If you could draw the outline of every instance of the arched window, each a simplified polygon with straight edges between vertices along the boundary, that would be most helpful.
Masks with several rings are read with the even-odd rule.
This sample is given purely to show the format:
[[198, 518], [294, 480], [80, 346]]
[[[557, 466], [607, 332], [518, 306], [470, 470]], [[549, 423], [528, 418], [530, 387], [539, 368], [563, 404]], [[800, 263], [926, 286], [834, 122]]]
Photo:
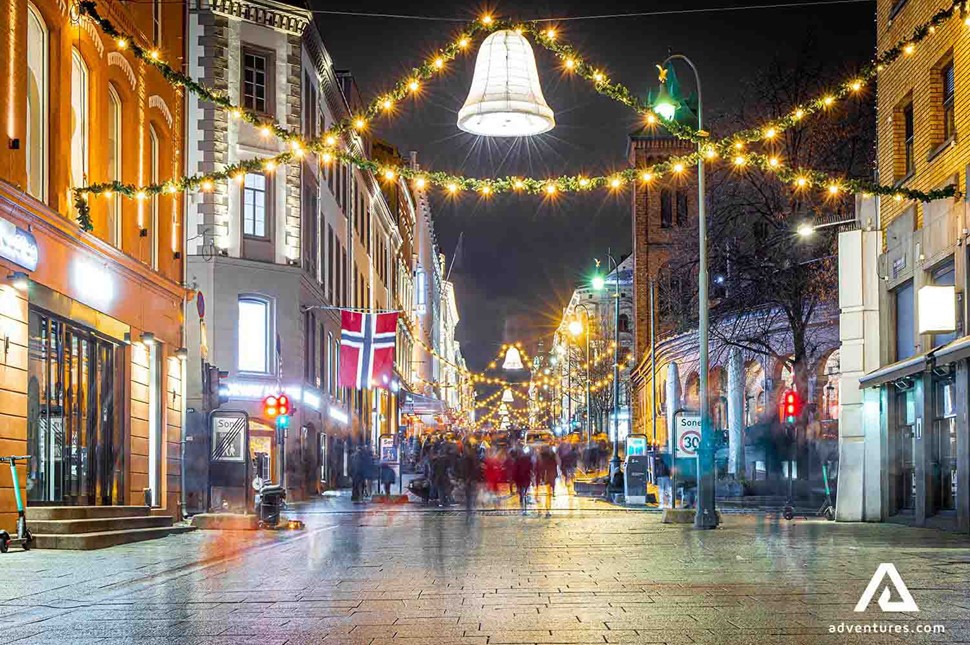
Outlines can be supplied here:
[[[114, 86], [109, 83], [108, 88], [107, 131], [107, 181], [122, 182], [122, 106], [120, 98]], [[120, 195], [116, 193], [107, 201], [107, 239], [117, 247], [121, 248], [121, 212]]]
[[71, 150], [70, 181], [71, 187], [85, 186], [88, 173], [89, 130], [89, 102], [88, 69], [77, 49], [72, 49], [71, 98]]
[[270, 309], [270, 303], [265, 299], [253, 296], [239, 297], [238, 304], [237, 331], [237, 366], [240, 371], [259, 373], [270, 373], [270, 338], [271, 332]]
[[627, 314], [621, 314], [618, 319], [618, 328], [620, 332], [630, 332], [630, 328], [629, 317]]
[[[150, 199], [149, 205], [150, 225], [150, 263], [152, 268], [157, 270], [159, 256], [158, 239], [159, 208], [157, 195], [153, 195]], [[148, 179], [150, 183], [157, 183], [159, 179], [159, 140], [154, 126], [149, 125], [148, 132], [149, 138], [148, 155]]]
[[40, 14], [32, 4], [27, 3], [27, 103], [25, 149], [28, 193], [44, 202], [47, 198], [48, 158], [49, 87], [49, 40], [47, 28]]

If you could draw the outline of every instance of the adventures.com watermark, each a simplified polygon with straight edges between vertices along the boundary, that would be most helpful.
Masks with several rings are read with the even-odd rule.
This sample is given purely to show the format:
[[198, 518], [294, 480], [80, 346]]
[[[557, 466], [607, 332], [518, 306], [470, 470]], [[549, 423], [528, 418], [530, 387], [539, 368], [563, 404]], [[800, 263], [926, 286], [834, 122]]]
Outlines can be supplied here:
[[[881, 563], [875, 572], [855, 607], [853, 612], [861, 613], [866, 611], [886, 577], [890, 580], [883, 587], [877, 602], [879, 609], [884, 613], [918, 613], [919, 608], [915, 600], [892, 563]], [[913, 624], [892, 622], [852, 623], [841, 622], [829, 625], [829, 633], [848, 634], [945, 634], [945, 624]], [[897, 599], [893, 599], [893, 589]]]

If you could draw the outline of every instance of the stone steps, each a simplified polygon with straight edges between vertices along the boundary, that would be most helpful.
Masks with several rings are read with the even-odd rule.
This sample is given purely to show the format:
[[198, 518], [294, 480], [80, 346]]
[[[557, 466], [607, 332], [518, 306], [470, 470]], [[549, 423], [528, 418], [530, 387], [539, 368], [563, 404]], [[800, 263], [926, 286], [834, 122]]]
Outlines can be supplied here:
[[150, 515], [150, 508], [143, 506], [29, 506], [27, 513], [29, 520], [66, 520], [135, 517]]
[[62, 534], [35, 534], [32, 547], [42, 549], [94, 550], [119, 545], [154, 539], [195, 530], [193, 526], [167, 526], [84, 533]]
[[152, 515], [150, 508], [143, 506], [38, 506], [27, 509], [28, 525], [34, 537], [33, 547], [41, 549], [66, 549], [89, 550], [154, 539], [195, 529], [188, 526], [174, 526], [172, 517], [168, 515]]

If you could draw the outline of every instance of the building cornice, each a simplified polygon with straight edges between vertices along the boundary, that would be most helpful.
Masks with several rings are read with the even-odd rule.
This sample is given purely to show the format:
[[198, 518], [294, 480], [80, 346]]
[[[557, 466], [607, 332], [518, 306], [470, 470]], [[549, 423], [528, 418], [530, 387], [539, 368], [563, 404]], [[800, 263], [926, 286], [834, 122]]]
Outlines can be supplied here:
[[312, 15], [310, 11], [270, 0], [197, 0], [195, 10], [208, 10], [228, 17], [240, 19], [295, 35], [301, 35], [312, 20]]

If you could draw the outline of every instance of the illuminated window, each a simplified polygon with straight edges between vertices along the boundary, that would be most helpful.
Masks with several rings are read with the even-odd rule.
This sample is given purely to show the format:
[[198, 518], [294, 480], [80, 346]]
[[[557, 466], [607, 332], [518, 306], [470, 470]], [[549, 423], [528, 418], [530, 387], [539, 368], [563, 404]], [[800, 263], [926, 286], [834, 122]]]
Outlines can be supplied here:
[[[122, 178], [122, 107], [120, 98], [113, 86], [109, 84], [108, 88], [107, 133], [107, 180], [120, 182]], [[121, 212], [120, 195], [115, 194], [107, 201], [109, 241], [120, 248], [121, 244]]]
[[70, 183], [72, 187], [85, 186], [88, 172], [89, 124], [88, 69], [79, 52], [73, 48], [72, 53], [71, 80], [71, 148]]
[[954, 65], [952, 61], [943, 67], [941, 71], [942, 98], [943, 140], [946, 141], [955, 136], [955, 86]]
[[28, 193], [44, 202], [47, 198], [48, 152], [49, 69], [49, 46], [48, 31], [44, 22], [34, 5], [27, 3], [27, 103], [25, 149]]
[[247, 173], [244, 184], [243, 199], [243, 229], [244, 235], [256, 237], [267, 237], [267, 181], [265, 175], [258, 173]]
[[419, 266], [416, 270], [415, 277], [415, 307], [418, 314], [424, 314], [426, 311], [427, 302], [426, 301], [427, 295], [426, 274], [423, 268]]
[[[157, 195], [152, 195], [149, 202], [150, 218], [150, 238], [151, 242], [150, 261], [152, 269], [158, 269], [159, 254], [158, 241], [159, 207]], [[153, 184], [159, 181], [159, 165], [160, 144], [158, 136], [154, 127], [149, 124], [148, 133], [149, 137], [148, 162], [148, 179]]]
[[270, 359], [270, 304], [267, 300], [251, 297], [239, 298], [238, 305], [238, 313], [237, 366], [240, 371], [262, 373], [269, 373]]

